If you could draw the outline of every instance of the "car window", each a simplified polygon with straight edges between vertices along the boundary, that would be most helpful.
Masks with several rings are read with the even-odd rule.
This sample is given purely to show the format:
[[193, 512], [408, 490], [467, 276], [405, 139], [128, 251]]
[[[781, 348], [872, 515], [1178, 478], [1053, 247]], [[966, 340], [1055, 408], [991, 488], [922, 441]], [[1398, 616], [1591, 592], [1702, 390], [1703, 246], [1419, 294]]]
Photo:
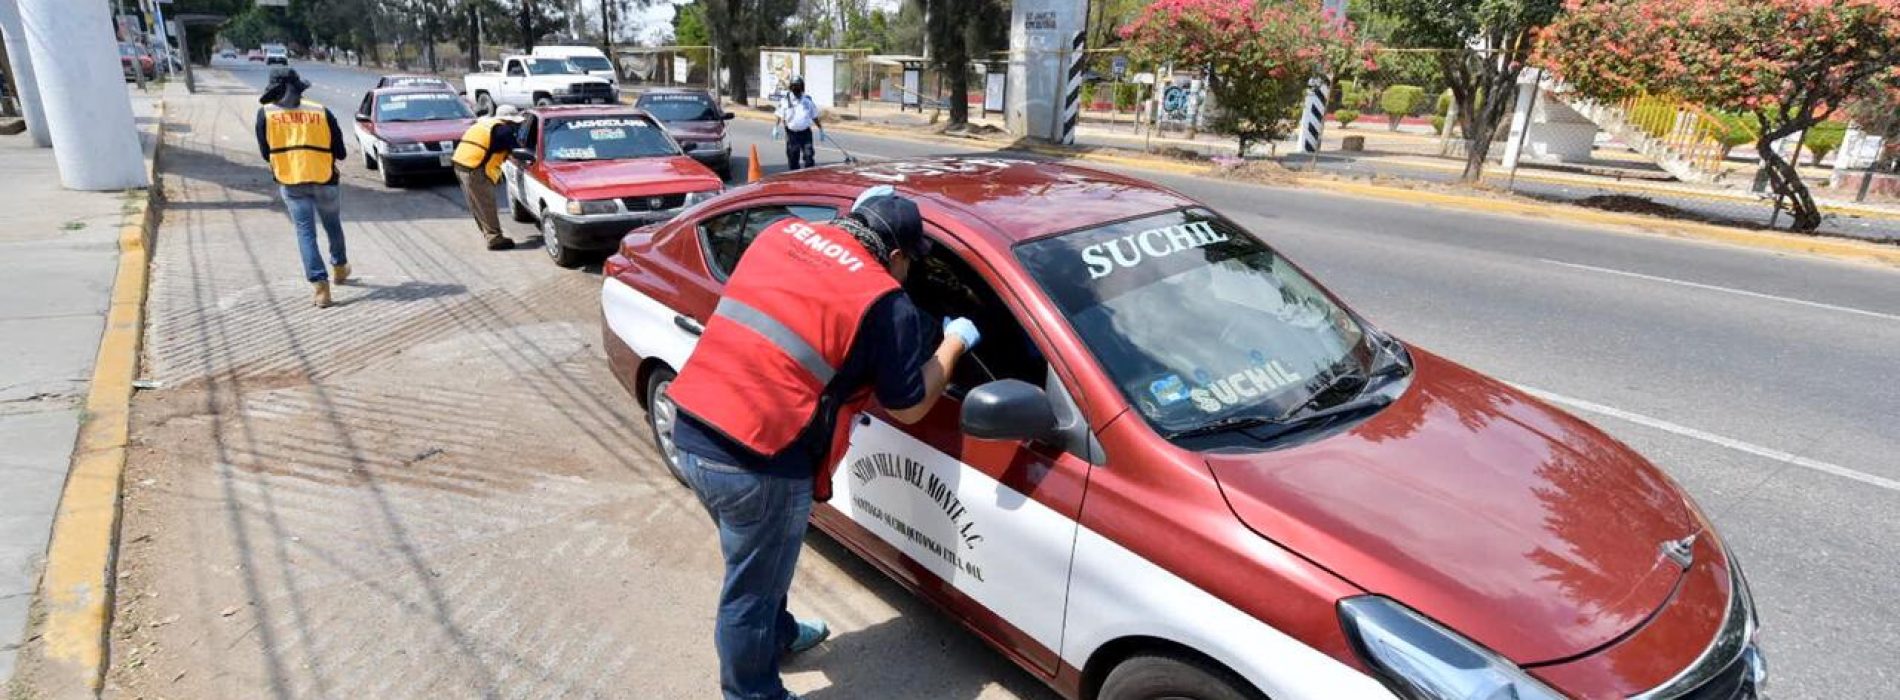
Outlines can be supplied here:
[[645, 116], [585, 116], [551, 121], [546, 124], [546, 154], [549, 161], [595, 161], [674, 156], [682, 154], [678, 146], [669, 139], [660, 125]]
[[356, 114], [358, 119], [367, 119], [371, 117], [372, 95], [366, 94], [360, 104]]
[[826, 206], [790, 204], [786, 205], [770, 205], [731, 212], [706, 220], [699, 227], [708, 265], [715, 277], [723, 282], [735, 267], [745, 250], [761, 231], [771, 224], [789, 217], [794, 217], [809, 221], [827, 221], [836, 217], [836, 208]]
[[604, 58], [597, 56], [572, 56], [565, 59], [577, 68], [584, 71], [607, 71], [613, 69], [612, 65]]
[[571, 63], [565, 59], [551, 58], [527, 59], [528, 71], [535, 75], [570, 75], [579, 73]]
[[377, 97], [379, 122], [406, 122], [473, 118], [472, 113], [457, 94], [446, 92], [386, 94]]
[[1330, 377], [1364, 369], [1367, 362], [1363, 328], [1314, 283], [1272, 249], [1236, 225], [1207, 210], [1195, 208], [1164, 213], [1024, 243], [1016, 247], [1017, 257], [1062, 313], [1119, 388], [1149, 423], [1164, 433], [1197, 427], [1230, 417], [1276, 416], [1307, 403]]
[[718, 121], [721, 116], [712, 100], [704, 94], [684, 93], [656, 93], [644, 95], [638, 100], [637, 105], [659, 119], [665, 122], [696, 121]]
[[523, 67], [522, 63], [517, 61], [518, 62], [509, 62], [507, 69], [507, 75], [512, 76], [525, 76], [525, 70]]
[[968, 317], [983, 334], [982, 342], [969, 352], [970, 361], [958, 362], [949, 383], [955, 396], [984, 383], [1004, 379], [1018, 379], [1039, 386], [1044, 385], [1048, 371], [1048, 362], [1009, 309], [990, 285], [953, 251], [940, 244], [915, 264], [904, 284], [905, 290], [919, 310], [938, 318]]

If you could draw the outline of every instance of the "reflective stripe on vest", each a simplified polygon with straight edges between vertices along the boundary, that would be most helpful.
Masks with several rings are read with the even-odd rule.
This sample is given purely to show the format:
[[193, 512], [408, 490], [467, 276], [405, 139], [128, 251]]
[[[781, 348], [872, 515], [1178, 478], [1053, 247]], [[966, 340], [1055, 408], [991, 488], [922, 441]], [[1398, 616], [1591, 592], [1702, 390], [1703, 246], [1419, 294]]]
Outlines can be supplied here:
[[499, 182], [501, 174], [502, 154], [490, 152], [493, 129], [503, 121], [494, 117], [484, 117], [476, 121], [462, 136], [453, 153], [452, 162], [463, 167], [473, 170], [483, 171], [490, 181]]
[[285, 108], [274, 104], [265, 106], [266, 134], [270, 165], [274, 177], [280, 184], [291, 185], [328, 183], [335, 178], [335, 163], [329, 123], [323, 105], [306, 99], [294, 108]]
[[[832, 421], [828, 455], [813, 455], [814, 468], [828, 474], [845, 446], [838, 436], [869, 397], [862, 387], [829, 406], [823, 401], [844, 361], [871, 305], [900, 287], [887, 270], [846, 231], [832, 226], [788, 219], [765, 228], [745, 252], [728, 281], [723, 296], [691, 356], [668, 392], [679, 409], [759, 456], [772, 457], [784, 451], [819, 418]], [[813, 486], [819, 501], [829, 496], [828, 481], [821, 477]]]

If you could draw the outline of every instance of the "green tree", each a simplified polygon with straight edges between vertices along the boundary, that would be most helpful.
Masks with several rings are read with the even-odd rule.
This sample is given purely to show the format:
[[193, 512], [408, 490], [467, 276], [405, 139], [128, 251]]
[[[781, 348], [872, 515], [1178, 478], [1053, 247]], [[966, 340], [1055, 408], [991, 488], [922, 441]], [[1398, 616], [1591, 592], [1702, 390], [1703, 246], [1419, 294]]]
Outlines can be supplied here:
[[708, 46], [711, 42], [711, 37], [705, 25], [703, 6], [697, 3], [676, 6], [673, 22], [673, 44], [680, 46]]
[[1349, 125], [1360, 118], [1361, 114], [1358, 110], [1352, 109], [1341, 109], [1334, 112], [1334, 117], [1342, 129], [1349, 127]]
[[1530, 56], [1539, 32], [1561, 13], [1564, 0], [1473, 0], [1454, 2], [1439, 0], [1372, 0], [1372, 9], [1394, 19], [1390, 40], [1394, 46], [1437, 50], [1433, 54], [1458, 107], [1457, 121], [1470, 145], [1462, 178], [1470, 183], [1481, 180], [1492, 139], [1513, 101], [1518, 77]]
[[1793, 230], [1812, 231], [1822, 223], [1821, 213], [1794, 164], [1780, 154], [1775, 143], [1826, 122], [1841, 106], [1874, 96], [1900, 73], [1900, 5], [1888, 0], [1701, 0], [1692, 4], [1673, 0], [1595, 0], [1577, 4], [1552, 28], [1540, 56], [1583, 95], [1612, 99], [1642, 92], [1670, 95], [1707, 108], [1751, 114], [1759, 128], [1755, 142], [1769, 185], [1789, 202]]
[[1394, 85], [1385, 89], [1380, 98], [1380, 107], [1389, 120], [1389, 130], [1395, 131], [1404, 117], [1410, 115], [1423, 105], [1425, 101], [1423, 88], [1410, 85]]
[[1183, 66], [1205, 66], [1209, 89], [1219, 107], [1211, 120], [1216, 129], [1236, 135], [1239, 153], [1245, 155], [1254, 143], [1282, 138], [1290, 129], [1308, 79], [1324, 65], [1341, 67], [1352, 61], [1369, 62], [1365, 48], [1356, 42], [1351, 23], [1330, 21], [1315, 0], [1161, 0], [1148, 7], [1141, 16], [1121, 30], [1121, 34], [1139, 60]]
[[1847, 125], [1839, 122], [1824, 122], [1808, 128], [1803, 139], [1803, 145], [1812, 155], [1812, 164], [1819, 167], [1827, 156], [1840, 148], [1845, 136]]
[[929, 3], [925, 17], [925, 30], [929, 38], [932, 64], [940, 73], [949, 93], [947, 126], [954, 127], [968, 123], [969, 78], [972, 59], [984, 56], [993, 48], [1006, 44], [1008, 8], [997, 0], [925, 0]]
[[796, 0], [699, 0], [695, 4], [703, 8], [701, 18], [711, 37], [711, 43], [723, 61], [730, 83], [727, 87], [733, 100], [743, 105], [748, 103], [747, 87], [752, 68], [757, 60], [757, 47], [774, 45], [784, 41], [784, 18], [791, 16], [796, 8]]

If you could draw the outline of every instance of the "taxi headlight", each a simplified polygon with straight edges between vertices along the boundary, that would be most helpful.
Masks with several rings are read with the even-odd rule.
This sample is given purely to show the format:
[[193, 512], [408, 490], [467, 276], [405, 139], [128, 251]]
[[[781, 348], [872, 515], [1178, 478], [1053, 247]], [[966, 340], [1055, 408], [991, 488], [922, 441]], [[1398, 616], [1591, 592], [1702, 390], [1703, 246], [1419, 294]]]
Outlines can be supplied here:
[[605, 199], [601, 200], [572, 200], [567, 203], [567, 212], [572, 215], [587, 215], [610, 214], [618, 212], [618, 201], [613, 199]]
[[687, 193], [683, 206], [689, 207], [708, 200], [720, 194], [723, 190], [715, 189], [704, 191]]
[[1380, 596], [1361, 596], [1342, 600], [1338, 605], [1342, 626], [1356, 653], [1393, 692], [1409, 700], [1460, 700], [1468, 698], [1486, 700], [1562, 700], [1563, 696], [1536, 680], [1509, 661], [1396, 602]]
[[398, 154], [423, 152], [425, 149], [424, 145], [418, 142], [398, 143], [400, 142], [388, 142], [384, 152]]

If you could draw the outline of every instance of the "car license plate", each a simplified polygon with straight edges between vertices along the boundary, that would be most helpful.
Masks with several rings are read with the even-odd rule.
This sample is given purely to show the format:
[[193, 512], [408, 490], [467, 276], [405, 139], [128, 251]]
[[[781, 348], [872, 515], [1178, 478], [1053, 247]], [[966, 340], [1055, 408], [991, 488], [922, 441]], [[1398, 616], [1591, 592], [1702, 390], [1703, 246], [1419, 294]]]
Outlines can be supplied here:
[[440, 154], [438, 157], [440, 167], [447, 167], [451, 165], [451, 154]]

